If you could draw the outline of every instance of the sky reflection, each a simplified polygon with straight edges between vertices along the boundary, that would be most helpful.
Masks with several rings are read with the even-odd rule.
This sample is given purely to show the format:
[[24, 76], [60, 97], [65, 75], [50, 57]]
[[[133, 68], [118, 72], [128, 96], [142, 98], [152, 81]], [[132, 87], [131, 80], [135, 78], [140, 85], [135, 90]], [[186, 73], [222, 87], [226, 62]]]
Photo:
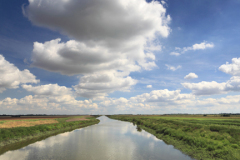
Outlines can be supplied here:
[[140, 132], [137, 131], [136, 126], [128, 122], [124, 122], [110, 119], [103, 116], [98, 119], [100, 119], [100, 123], [96, 125], [90, 126], [82, 129], [78, 129], [70, 132], [66, 132], [29, 145], [21, 149], [13, 151], [9, 151], [2, 155], [0, 157], [1, 160], [15, 160], [13, 159], [26, 160], [54, 159], [58, 160], [62, 159], [95, 160], [95, 159], [102, 160], [120, 160], [124, 159], [129, 160], [147, 160], [145, 159], [154, 160], [156, 159], [161, 160], [170, 160], [174, 159], [183, 160], [190, 160], [192, 159], [183, 154], [179, 151], [175, 149], [170, 145], [166, 145], [163, 141], [158, 139], [154, 136], [148, 133], [143, 130]]

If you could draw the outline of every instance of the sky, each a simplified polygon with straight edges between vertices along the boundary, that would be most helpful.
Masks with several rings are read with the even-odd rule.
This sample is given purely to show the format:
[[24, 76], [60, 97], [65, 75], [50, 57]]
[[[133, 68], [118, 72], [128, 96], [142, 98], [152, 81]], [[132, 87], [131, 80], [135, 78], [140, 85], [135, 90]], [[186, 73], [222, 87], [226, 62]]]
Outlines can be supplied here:
[[185, 0], [146, 1], [142, 0], [87, 0], [0, 0], [0, 114], [166, 114], [179, 113], [200, 114], [223, 113], [240, 113], [240, 23], [239, 19], [240, 13], [240, 0], [203, 0], [199, 1]]

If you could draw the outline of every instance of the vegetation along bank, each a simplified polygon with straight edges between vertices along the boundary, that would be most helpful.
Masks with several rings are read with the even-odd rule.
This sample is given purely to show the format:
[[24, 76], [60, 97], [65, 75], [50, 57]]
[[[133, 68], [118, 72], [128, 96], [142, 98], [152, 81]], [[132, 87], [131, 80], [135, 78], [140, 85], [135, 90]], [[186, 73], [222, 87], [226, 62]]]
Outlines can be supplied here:
[[131, 122], [134, 124], [136, 124], [138, 129], [141, 128], [154, 135], [158, 138], [163, 140], [168, 144], [174, 145], [174, 147], [180, 150], [184, 153], [196, 159], [201, 160], [211, 160], [215, 159], [232, 160], [240, 160], [240, 117], [220, 117], [201, 115], [203, 116], [163, 116], [123, 115], [110, 115], [109, 118], [125, 121]]
[[80, 128], [99, 123], [99, 121], [96, 116], [74, 116], [69, 117], [52, 119], [35, 119], [13, 120], [1, 120], [0, 123], [0, 147], [5, 147], [9, 145], [17, 143], [26, 141], [30, 141], [32, 139], [54, 135], [61, 132], [68, 131], [75, 129]]

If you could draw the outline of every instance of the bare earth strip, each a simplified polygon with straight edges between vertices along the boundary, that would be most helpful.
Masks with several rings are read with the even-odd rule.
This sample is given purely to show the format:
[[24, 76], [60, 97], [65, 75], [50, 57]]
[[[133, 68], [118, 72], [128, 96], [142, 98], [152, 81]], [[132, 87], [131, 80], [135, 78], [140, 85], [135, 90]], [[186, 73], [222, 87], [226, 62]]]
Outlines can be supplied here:
[[20, 120], [12, 121], [14, 120], [8, 121], [0, 121], [3, 123], [0, 123], [0, 128], [7, 128], [22, 127], [28, 127], [38, 125], [47, 124], [58, 123], [58, 121], [53, 119], [47, 119], [45, 120]]

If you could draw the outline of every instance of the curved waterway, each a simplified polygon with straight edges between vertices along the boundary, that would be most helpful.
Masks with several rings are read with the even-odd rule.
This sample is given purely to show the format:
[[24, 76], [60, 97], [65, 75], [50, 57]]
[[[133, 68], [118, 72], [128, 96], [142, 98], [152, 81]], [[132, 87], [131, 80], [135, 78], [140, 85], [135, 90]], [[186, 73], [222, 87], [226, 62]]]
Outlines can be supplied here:
[[44, 140], [36, 142], [20, 149], [12, 151], [9, 151], [0, 156], [0, 160], [49, 160], [47, 159], [56, 160], [192, 160], [192, 158], [183, 154], [178, 150], [171, 145], [166, 145], [163, 141], [158, 139], [154, 136], [143, 130], [141, 132], [137, 131], [136, 127], [132, 123], [119, 121], [110, 119], [104, 116], [99, 117], [100, 123], [95, 125], [80, 129], [75, 130], [70, 132], [66, 132], [55, 136], [50, 137]]

